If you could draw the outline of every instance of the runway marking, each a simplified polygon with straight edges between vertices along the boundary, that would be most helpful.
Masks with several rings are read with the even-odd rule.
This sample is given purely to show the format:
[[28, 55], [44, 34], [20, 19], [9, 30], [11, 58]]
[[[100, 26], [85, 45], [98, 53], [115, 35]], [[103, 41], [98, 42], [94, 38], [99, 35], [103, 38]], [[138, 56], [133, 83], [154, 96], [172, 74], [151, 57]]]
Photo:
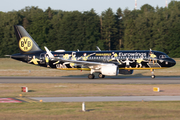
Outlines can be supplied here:
[[22, 101], [17, 100], [13, 98], [0, 98], [0, 103], [22, 103]]
[[16, 98], [0, 98], [0, 103], [19, 103], [26, 102], [31, 103], [36, 102], [38, 101], [25, 97], [18, 97]]
[[25, 97], [17, 97], [17, 99], [22, 101], [24, 102], [33, 103], [38, 101], [34, 100], [33, 100], [29, 98]]

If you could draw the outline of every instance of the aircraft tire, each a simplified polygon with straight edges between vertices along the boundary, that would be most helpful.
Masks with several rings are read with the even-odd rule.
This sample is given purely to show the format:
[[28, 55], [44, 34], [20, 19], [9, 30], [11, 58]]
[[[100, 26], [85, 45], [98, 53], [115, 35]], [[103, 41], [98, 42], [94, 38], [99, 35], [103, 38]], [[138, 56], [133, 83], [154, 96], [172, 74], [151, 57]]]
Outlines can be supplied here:
[[88, 77], [90, 79], [94, 79], [95, 78], [94, 74], [89, 74]]
[[104, 78], [106, 76], [102, 74], [100, 72], [98, 76], [100, 77], [98, 78]]
[[152, 75], [151, 78], [154, 79], [155, 77], [155, 75]]

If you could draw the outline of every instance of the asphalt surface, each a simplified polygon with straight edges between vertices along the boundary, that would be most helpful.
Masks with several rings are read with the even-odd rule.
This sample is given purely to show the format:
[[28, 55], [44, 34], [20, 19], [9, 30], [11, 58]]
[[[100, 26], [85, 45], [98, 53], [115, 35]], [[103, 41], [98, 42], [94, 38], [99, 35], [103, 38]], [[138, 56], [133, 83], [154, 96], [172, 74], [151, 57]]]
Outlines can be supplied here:
[[140, 77], [134, 76], [125, 76], [111, 77], [107, 77], [103, 79], [95, 78], [97, 79], [88, 79], [85, 75], [84, 77], [80, 77], [74, 76], [76, 77], [0, 77], [0, 83], [79, 83], [87, 83], [104, 84], [180, 84], [180, 76], [168, 77], [169, 76], [162, 77], [158, 76], [154, 79], [151, 79], [151, 77], [143, 76], [138, 76]]
[[31, 99], [38, 100], [38, 101], [41, 100], [44, 102], [97, 102], [114, 101], [178, 101], [180, 100], [180, 96], [110, 96], [106, 97], [31, 97]]

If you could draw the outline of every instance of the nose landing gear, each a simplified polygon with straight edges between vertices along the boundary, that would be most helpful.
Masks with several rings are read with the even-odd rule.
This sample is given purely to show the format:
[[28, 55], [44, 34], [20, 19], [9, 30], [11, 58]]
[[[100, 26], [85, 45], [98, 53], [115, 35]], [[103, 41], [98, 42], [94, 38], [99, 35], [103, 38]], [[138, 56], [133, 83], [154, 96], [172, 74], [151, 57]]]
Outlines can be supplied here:
[[154, 79], [155, 77], [154, 73], [154, 69], [151, 69], [151, 74], [152, 74], [151, 78]]
[[155, 77], [155, 75], [152, 75], [151, 78], [154, 79]]

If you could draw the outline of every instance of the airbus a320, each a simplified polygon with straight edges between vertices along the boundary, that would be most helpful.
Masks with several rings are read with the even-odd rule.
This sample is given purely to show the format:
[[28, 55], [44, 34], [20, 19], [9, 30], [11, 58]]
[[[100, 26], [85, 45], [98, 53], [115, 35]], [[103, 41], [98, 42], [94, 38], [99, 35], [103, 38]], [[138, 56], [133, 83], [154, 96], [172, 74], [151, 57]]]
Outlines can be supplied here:
[[175, 60], [174, 60], [164, 53], [159, 51], [147, 50], [131, 50], [127, 51], [127, 50], [122, 51], [122, 50], [117, 51], [113, 50], [109, 51], [101, 51], [98, 47], [98, 51], [69, 51], [61, 50], [51, 51], [46, 47], [44, 47], [46, 51], [42, 50], [34, 40], [23, 27], [19, 25], [15, 25], [14, 27], [20, 53], [15, 54], [11, 55], [11, 58], [28, 63], [46, 67], [59, 69], [62, 70], [88, 70], [91, 72], [88, 76], [89, 79], [94, 79], [95, 77], [94, 73], [99, 73], [98, 77], [100, 78], [104, 78], [106, 76], [116, 76], [119, 74], [132, 74], [134, 69], [135, 70], [150, 70], [152, 74], [151, 78], [155, 78], [154, 71], [155, 69], [159, 69], [168, 68], [173, 66], [176, 64]]

